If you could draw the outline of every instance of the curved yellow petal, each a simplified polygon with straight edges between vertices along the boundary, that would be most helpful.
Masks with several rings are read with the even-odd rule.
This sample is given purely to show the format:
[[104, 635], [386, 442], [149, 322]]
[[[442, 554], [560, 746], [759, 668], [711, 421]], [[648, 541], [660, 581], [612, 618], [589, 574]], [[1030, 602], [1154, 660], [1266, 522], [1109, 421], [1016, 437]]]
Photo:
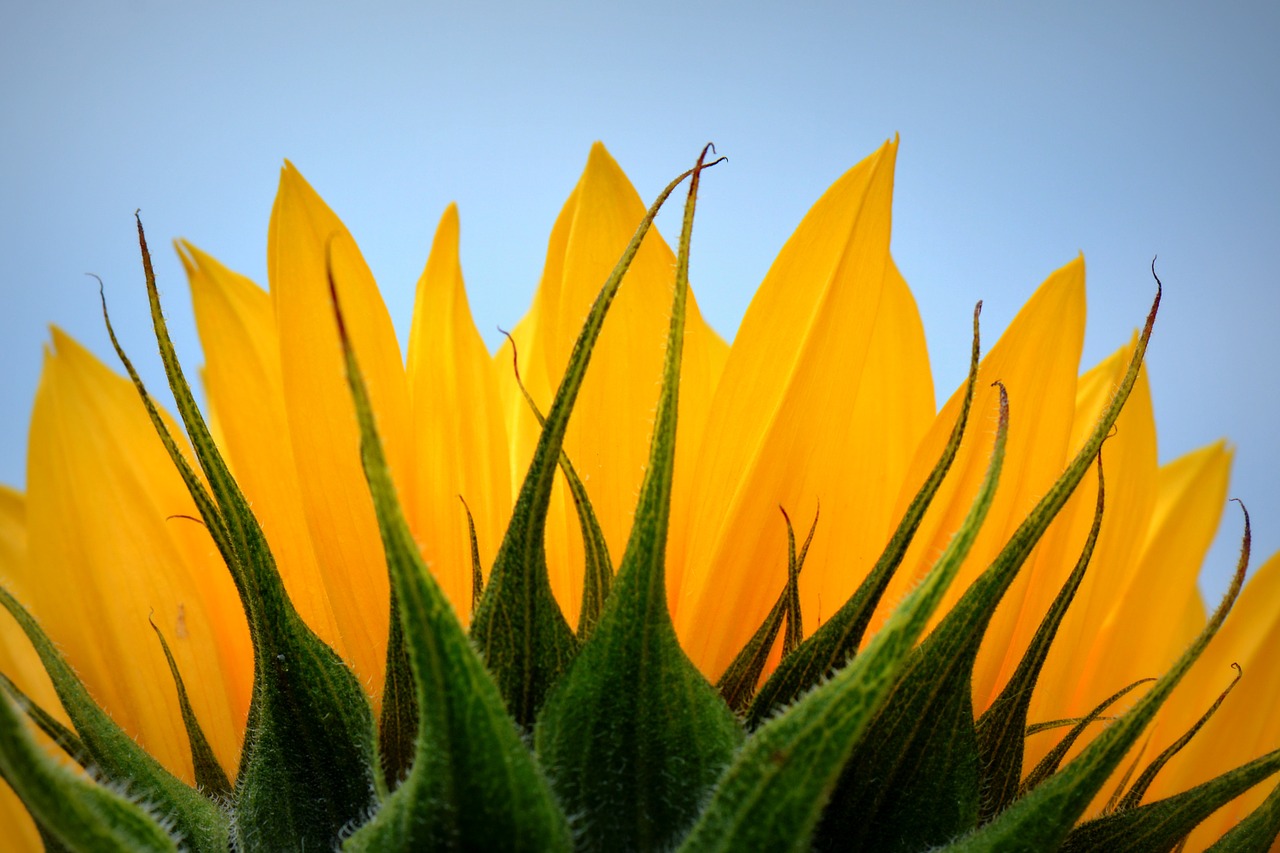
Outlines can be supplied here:
[[[1148, 379], [1144, 369], [1102, 452], [1106, 484], [1106, 504], [1100, 533], [1088, 569], [1055, 639], [1036, 689], [1030, 713], [1033, 722], [1080, 715], [1123, 685], [1113, 684], [1109, 673], [1102, 673], [1081, 688], [1077, 685], [1086, 675], [1098, 626], [1104, 622], [1136, 569], [1142, 544], [1142, 532], [1147, 529], [1157, 493], [1158, 469], [1154, 419]], [[1037, 553], [1016, 633], [996, 687], [1000, 687], [1012, 671], [1052, 600], [1078, 558], [1092, 520], [1096, 498], [1096, 480], [1088, 477], [1046, 537], [1046, 544]], [[1110, 400], [1126, 369], [1133, 346], [1121, 350], [1081, 377], [1071, 447], [1078, 447]], [[1053, 744], [1053, 733], [1030, 739], [1027, 747], [1035, 756], [1030, 765]]]
[[[1010, 409], [1006, 458], [1000, 483], [988, 516], [935, 621], [941, 618], [996, 556], [1022, 521], [1061, 473], [1066, 461], [1076, 394], [1076, 377], [1083, 340], [1085, 316], [1084, 261], [1079, 257], [1052, 273], [1023, 307], [980, 364], [971, 418], [959, 451], [882, 602], [872, 630], [927, 571], [944, 548], [968, 510], [987, 467], [992, 446], [998, 392], [993, 383], [1002, 382], [1008, 392]], [[957, 417], [964, 388], [953, 394], [922, 441], [895, 508], [895, 519], [900, 516], [938, 458]], [[1007, 593], [1015, 601], [1022, 599], [1028, 577], [1022, 572]]]
[[481, 566], [486, 570], [492, 563], [511, 513], [510, 470], [504, 415], [490, 356], [474, 324], [465, 291], [459, 257], [459, 223], [456, 205], [450, 205], [441, 218], [426, 266], [418, 283], [413, 321], [409, 339], [408, 378], [412, 402], [414, 462], [411, 485], [415, 510], [410, 520], [425, 559], [465, 623], [471, 608], [472, 578], [469, 534], [465, 510], [459, 498], [465, 499], [475, 521]]
[[[675, 257], [655, 229], [650, 231], [631, 265], [603, 327], [569, 425], [565, 448], [584, 482], [616, 565], [629, 534], [635, 503], [649, 451], [653, 410], [658, 394], [674, 284]], [[533, 397], [545, 409], [549, 406], [586, 313], [645, 214], [646, 205], [602, 143], [594, 144], [582, 176], [558, 218], [549, 239], [547, 259], [529, 319], [516, 328], [522, 376]], [[727, 347], [705, 322], [691, 297], [688, 306], [680, 391], [675, 490], [687, 488], [687, 471]], [[583, 562], [581, 536], [572, 504], [563, 488], [555, 491], [546, 536], [549, 575], [567, 619], [575, 624], [580, 604]], [[538, 426], [514, 388], [509, 344], [495, 358], [513, 448], [512, 463], [516, 490], [522, 481], [538, 436]]]
[[192, 777], [191, 760], [171, 675], [147, 618], [152, 617], [166, 635], [183, 674], [193, 706], [216, 754], [229, 773], [235, 770], [248, 702], [251, 655], [243, 614], [231, 580], [197, 514], [192, 501], [146, 415], [135, 389], [56, 328], [35, 401], [28, 454], [28, 572], [23, 581], [32, 609], [51, 637], [55, 638], [92, 693], [120, 725], [165, 765], [189, 781]]
[[892, 529], [892, 501], [917, 443], [932, 418], [932, 385], [915, 301], [889, 258], [890, 215], [896, 142], [891, 142], [843, 176], [820, 198], [785, 245], [751, 303], [726, 363], [692, 472], [690, 499], [673, 512], [671, 579], [676, 591], [675, 622], [689, 656], [712, 677], [722, 671], [760, 622], [786, 580], [786, 535], [779, 504], [804, 528], [821, 505], [821, 518], [800, 582], [802, 608], [809, 630], [843, 603], [875, 559]]
[[308, 532], [285, 406], [275, 318], [270, 296], [250, 280], [230, 270], [187, 242], [178, 247], [190, 284], [196, 322], [205, 353], [204, 382], [223, 453], [265, 533], [290, 598], [307, 623], [341, 655], [345, 652]]
[[[1162, 711], [1151, 754], [1163, 748], [1192, 724], [1233, 677], [1232, 663], [1241, 664], [1243, 677], [1212, 719], [1162, 771], [1147, 796], [1148, 801], [1179, 792], [1280, 747], [1280, 719], [1273, 710], [1280, 705], [1280, 660], [1275, 653], [1280, 646], [1280, 616], [1275, 603], [1280, 600], [1280, 554], [1273, 555], [1250, 579], [1227, 621]], [[1192, 835], [1189, 849], [1202, 849], [1257, 806], [1275, 783], [1266, 781], [1220, 809]]]
[[[0, 671], [10, 678], [36, 703], [69, 725], [50, 682], [28, 640], [15, 621], [6, 614], [0, 614]], [[21, 581], [26, 575], [26, 516], [25, 495], [0, 484], [0, 583], [21, 601], [29, 601]], [[9, 849], [39, 851], [44, 847], [35, 826], [20, 799], [4, 781], [0, 779], [0, 836]]]
[[410, 410], [402, 360], [392, 325], [371, 274], [346, 228], [290, 163], [285, 163], [272, 213], [268, 246], [268, 272], [278, 331], [285, 406], [307, 521], [321, 573], [351, 665], [366, 684], [382, 685], [388, 624], [388, 579], [381, 543], [359, 455], [359, 437], [340, 350], [326, 270], [329, 257], [344, 318], [367, 383], [387, 457], [409, 512]]

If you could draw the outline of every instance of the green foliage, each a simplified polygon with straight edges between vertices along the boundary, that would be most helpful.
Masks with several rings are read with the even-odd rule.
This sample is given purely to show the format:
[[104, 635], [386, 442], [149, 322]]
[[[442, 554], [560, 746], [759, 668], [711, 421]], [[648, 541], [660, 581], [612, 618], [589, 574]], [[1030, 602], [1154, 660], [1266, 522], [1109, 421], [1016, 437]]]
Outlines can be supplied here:
[[[0, 599], [34, 646], [75, 729], [71, 731], [0, 677], [0, 774], [26, 803], [49, 850], [461, 849], [753, 851], [843, 848], [894, 850], [1168, 850], [1220, 805], [1280, 770], [1279, 750], [1170, 798], [1142, 804], [1153, 778], [1226, 698], [1226, 690], [1202, 718], [1116, 793], [1102, 815], [1082, 822], [1087, 807], [1134, 746], [1164, 700], [1224, 622], [1248, 563], [1249, 529], [1231, 590], [1200, 635], [1166, 675], [1125, 686], [1082, 719], [1027, 726], [1027, 706], [1050, 647], [1089, 562], [1104, 516], [1100, 449], [1136, 381], [1159, 302], [1153, 306], [1121, 387], [1077, 455], [996, 557], [929, 635], [924, 635], [985, 521], [1003, 466], [1010, 408], [1003, 386], [994, 447], [983, 482], [963, 522], [928, 574], [860, 651], [869, 621], [956, 455], [970, 414], [979, 360], [976, 311], [968, 382], [950, 439], [867, 579], [824, 625], [804, 639], [797, 586], [818, 518], [800, 550], [788, 517], [788, 574], [773, 608], [714, 688], [681, 649], [668, 612], [665, 570], [693, 213], [707, 151], [694, 168], [667, 187], [650, 209], [591, 309], [545, 419], [531, 400], [542, 434], [486, 586], [469, 509], [474, 620], [469, 635], [425, 564], [403, 515], [332, 279], [329, 285], [360, 435], [359, 449], [381, 536], [392, 594], [384, 703], [377, 735], [366, 693], [344, 663], [302, 622], [285, 592], [263, 533], [214, 443], [169, 342], [141, 227], [139, 233], [156, 338], [199, 468], [187, 461], [107, 323], [110, 336], [240, 593], [255, 650], [253, 693], [240, 770], [232, 783], [212, 754], [164, 637], [157, 634], [170, 666], [195, 765], [197, 788], [184, 784], [139, 747], [96, 703], [33, 617], [2, 587]], [[563, 449], [565, 430], [607, 310], [661, 203], [690, 175], [664, 372], [647, 466], [628, 543], [616, 576], [586, 489]], [[1098, 503], [1088, 541], [1006, 688], [978, 721], [971, 703], [972, 668], [992, 615], [1017, 573], [1096, 459], [1099, 473]], [[543, 540], [556, 469], [565, 474], [586, 545], [582, 619], [572, 631], [550, 591]], [[1280, 831], [1280, 793], [1276, 791], [1213, 848], [1219, 851], [1263, 851]], [[1153, 680], [1151, 690], [1064, 765], [1066, 754], [1126, 692]], [[1023, 776], [1024, 738], [1034, 730], [1072, 725], [1046, 759]], [[756, 686], [783, 627], [782, 663], [757, 693]], [[27, 720], [90, 773], [47, 753]]]

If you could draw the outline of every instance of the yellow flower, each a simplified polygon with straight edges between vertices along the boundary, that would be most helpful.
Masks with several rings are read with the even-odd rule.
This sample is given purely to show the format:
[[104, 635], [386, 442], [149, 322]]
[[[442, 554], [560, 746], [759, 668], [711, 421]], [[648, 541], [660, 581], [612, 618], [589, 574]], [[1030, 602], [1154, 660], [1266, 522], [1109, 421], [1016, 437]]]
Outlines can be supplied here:
[[[496, 356], [487, 352], [471, 318], [461, 274], [458, 211], [446, 209], [423, 270], [405, 359], [372, 276], [345, 227], [292, 165], [285, 164], [271, 218], [267, 292], [187, 242], [180, 243], [206, 360], [203, 377], [214, 436], [265, 532], [289, 595], [307, 624], [349, 664], [378, 708], [387, 654], [389, 585], [382, 540], [358, 450], [360, 438], [325, 273], [330, 270], [400, 499], [421, 554], [465, 625], [472, 611], [471, 518], [482, 568], [492, 566], [540, 433], [511, 365], [538, 406], [549, 407], [588, 309], [645, 212], [644, 202], [599, 143], [553, 227], [534, 304]], [[963, 386], [938, 411], [916, 302], [889, 254], [895, 141], [838, 178], [783, 246], [729, 347], [703, 320], [691, 298], [686, 320], [666, 581], [672, 618], [685, 652], [713, 683], [760, 625], [787, 582], [787, 527], [778, 511], [817, 526], [798, 585], [806, 635], [848, 600], [875, 562], [946, 444], [964, 398]], [[167, 768], [189, 782], [195, 773], [168, 666], [147, 617], [164, 631], [217, 761], [234, 779], [250, 703], [253, 651], [237, 591], [132, 386], [55, 328], [32, 417], [26, 495], [0, 490], [0, 581], [31, 609], [111, 716]], [[1150, 392], [1143, 373], [1104, 450], [1107, 510], [1092, 561], [1050, 653], [1031, 706], [1031, 722], [1079, 717], [1131, 681], [1164, 673], [1207, 622], [1195, 579], [1224, 507], [1231, 453], [1221, 442], [1159, 467]], [[939, 620], [988, 566], [1081, 447], [1126, 372], [1134, 344], [1080, 375], [1085, 316], [1084, 261], [1078, 257], [1050, 275], [981, 362], [969, 426], [957, 456], [872, 621], [872, 633], [930, 570], [976, 499], [995, 443], [999, 380], [1010, 404], [1007, 459], [988, 517], [934, 621]], [[604, 326], [570, 422], [564, 448], [586, 487], [615, 566], [621, 561], [646, 468], [676, 273], [676, 257], [656, 232], [648, 233]], [[1280, 560], [1272, 557], [1246, 588], [1238, 607], [1128, 760], [1147, 763], [1195, 722], [1241, 664], [1245, 677], [1220, 711], [1158, 777], [1147, 800], [1188, 789], [1280, 745], [1280, 723], [1271, 712], [1280, 690], [1274, 651], [1280, 641]], [[1006, 594], [986, 633], [971, 682], [975, 713], [987, 709], [1007, 683], [1085, 543], [1094, 514], [1098, 480], [1088, 476]], [[554, 490], [545, 541], [551, 586], [570, 626], [579, 624], [585, 549], [574, 503], [561, 477]], [[7, 619], [0, 626], [0, 668], [45, 709], [61, 710], [23, 634]], [[1268, 794], [1261, 785], [1221, 810], [1192, 836], [1193, 849], [1220, 835]], [[29, 847], [39, 842], [19, 802], [0, 791], [0, 827]], [[1060, 729], [1027, 738], [1028, 770], [1058, 740]]]

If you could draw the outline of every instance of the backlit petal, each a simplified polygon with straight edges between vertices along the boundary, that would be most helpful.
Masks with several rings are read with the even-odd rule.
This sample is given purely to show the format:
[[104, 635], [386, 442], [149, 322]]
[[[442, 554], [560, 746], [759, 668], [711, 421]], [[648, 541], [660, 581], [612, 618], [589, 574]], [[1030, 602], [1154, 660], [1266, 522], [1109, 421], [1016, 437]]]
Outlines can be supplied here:
[[712, 677], [720, 673], [767, 612], [786, 579], [786, 535], [778, 505], [806, 526], [820, 503], [822, 515], [801, 581], [802, 608], [811, 626], [840, 605], [870, 566], [891, 530], [891, 503], [909, 459], [932, 414], [932, 390], [916, 306], [889, 258], [890, 210], [896, 143], [892, 142], [839, 179], [814, 206], [782, 250], [751, 303], [726, 364], [694, 466], [689, 504], [675, 504], [670, 578], [677, 592], [674, 616], [687, 652]]
[[282, 171], [271, 222], [268, 250], [268, 271], [278, 330], [285, 405], [309, 530], [334, 614], [355, 671], [367, 684], [382, 684], [388, 623], [388, 579], [379, 536], [358, 450], [359, 440], [349, 388], [346, 383], [326, 273], [326, 253], [330, 256], [341, 307], [373, 402], [383, 446], [402, 494], [407, 496], [410, 412], [402, 359], [388, 314], [360, 252], [344, 226], [290, 163]]
[[[1076, 378], [1083, 339], [1085, 316], [1084, 261], [1079, 257], [1050, 275], [1015, 317], [980, 365], [970, 422], [959, 451], [879, 609], [873, 629], [930, 568], [964, 518], [986, 470], [992, 445], [998, 392], [993, 383], [1002, 382], [1008, 392], [1010, 408], [1007, 453], [999, 487], [985, 523], [946, 598], [940, 614], [944, 614], [994, 558], [1065, 467], [1076, 395]], [[952, 394], [923, 441], [898, 498], [895, 519], [900, 516], [938, 458], [957, 417], [964, 388]], [[1020, 600], [1027, 575], [1021, 573], [1008, 594]]]
[[171, 675], [147, 618], [152, 617], [167, 636], [187, 684], [193, 706], [218, 757], [228, 771], [234, 773], [248, 703], [251, 657], [243, 615], [229, 575], [196, 513], [192, 501], [147, 418], [135, 389], [55, 328], [35, 404], [29, 445], [27, 505], [29, 572], [24, 581], [32, 611], [58, 642], [95, 697], [121, 726], [170, 769], [191, 780], [191, 760]]
[[224, 454], [258, 521], [262, 525], [290, 597], [307, 623], [341, 654], [345, 650], [319, 570], [305, 518], [296, 465], [283, 399], [283, 382], [274, 313], [269, 295], [248, 279], [233, 272], [189, 243], [178, 247], [189, 279], [197, 325], [206, 355], [204, 383]]
[[413, 411], [413, 488], [415, 512], [410, 521], [425, 559], [465, 623], [471, 607], [471, 554], [465, 510], [459, 498], [464, 498], [475, 520], [481, 565], [486, 570], [492, 563], [511, 512], [510, 473], [505, 422], [492, 360], [474, 324], [466, 296], [459, 257], [459, 224], [456, 206], [450, 205], [441, 219], [424, 272], [419, 280], [409, 345], [408, 372]]
[[[649, 448], [653, 409], [657, 400], [674, 283], [675, 256], [655, 230], [648, 233], [608, 314], [570, 422], [564, 446], [586, 486], [616, 565], [627, 538]], [[602, 144], [593, 145], [583, 175], [559, 216], [550, 236], [546, 263], [528, 320], [517, 329], [522, 379], [544, 411], [549, 406], [586, 313], [644, 215], [646, 205]], [[707, 408], [726, 350], [724, 342], [706, 325], [690, 297], [686, 325], [679, 407], [676, 490], [687, 487], [686, 471], [696, 437], [702, 434]], [[551, 584], [571, 625], [576, 623], [580, 602], [583, 562], [581, 536], [572, 504], [563, 488], [556, 488], [547, 530], [547, 554]], [[514, 483], [517, 489], [526, 471], [538, 433], [536, 422], [514, 390], [509, 345], [503, 346], [495, 360], [512, 435]]]

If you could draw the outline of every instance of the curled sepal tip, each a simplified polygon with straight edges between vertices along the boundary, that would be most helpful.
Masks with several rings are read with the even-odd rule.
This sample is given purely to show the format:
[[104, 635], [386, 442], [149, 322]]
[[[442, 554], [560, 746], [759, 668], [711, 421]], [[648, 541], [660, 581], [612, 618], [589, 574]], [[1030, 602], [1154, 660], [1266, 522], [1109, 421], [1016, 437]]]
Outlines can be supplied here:
[[550, 686], [560, 677], [576, 654], [578, 643], [551, 591], [547, 570], [544, 537], [553, 482], [571, 413], [604, 322], [605, 316], [661, 205], [691, 169], [669, 184], [652, 204], [599, 293], [578, 336], [542, 430], [472, 626], [471, 635], [481, 649], [518, 724], [531, 726]]
[[705, 149], [692, 174], [678, 256], [675, 291], [663, 376], [649, 458], [626, 551], [597, 625], [562, 680], [553, 687], [536, 725], [535, 744], [555, 790], [569, 812], [581, 816], [581, 843], [588, 849], [668, 849], [692, 820], [711, 786], [742, 738], [732, 712], [681, 649], [668, 613], [664, 563], [670, 510], [679, 380], [688, 285], [689, 242], [698, 187], [706, 153]]

